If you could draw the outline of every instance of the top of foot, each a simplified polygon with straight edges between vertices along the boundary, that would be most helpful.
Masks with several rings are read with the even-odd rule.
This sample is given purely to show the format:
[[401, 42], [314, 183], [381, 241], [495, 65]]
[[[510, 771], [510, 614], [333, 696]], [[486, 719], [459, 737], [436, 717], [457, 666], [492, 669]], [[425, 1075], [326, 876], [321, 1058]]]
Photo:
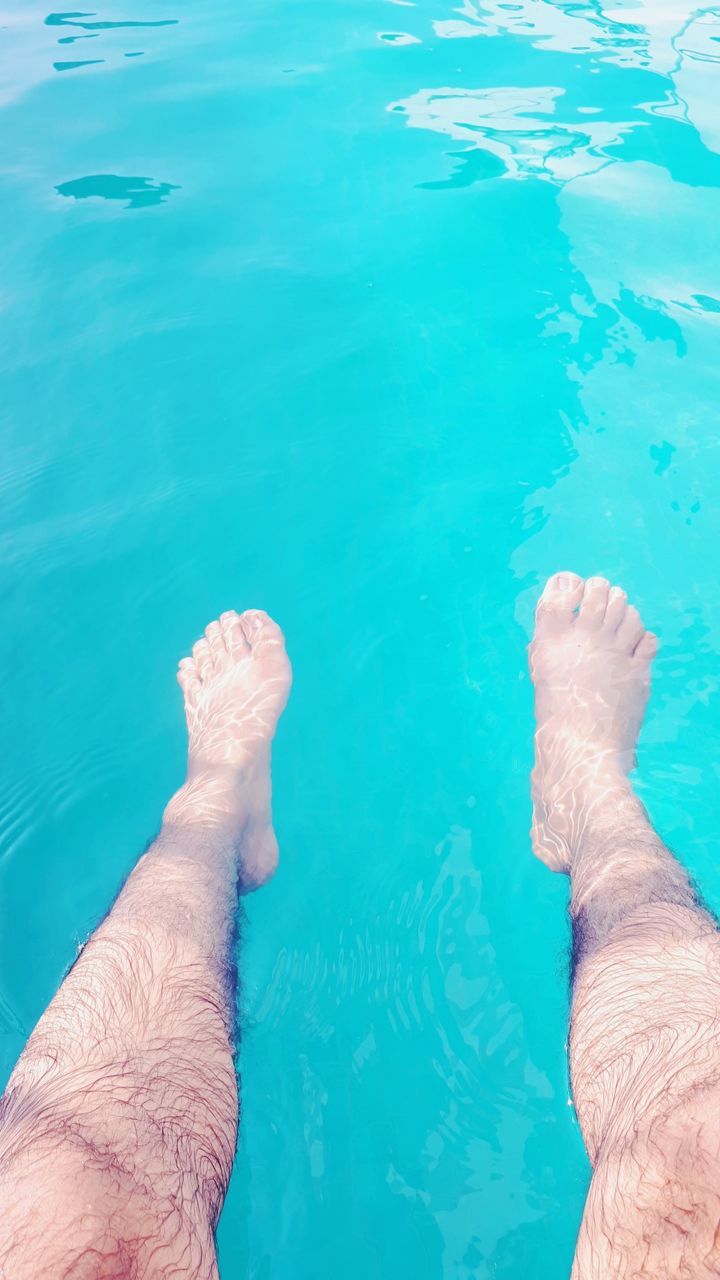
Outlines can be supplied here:
[[636, 744], [650, 689], [650, 666], [657, 649], [657, 638], [645, 629], [637, 609], [628, 604], [625, 592], [599, 576], [583, 581], [577, 574], [567, 572], [557, 574], [548, 581], [538, 604], [535, 635], [529, 650], [531, 673], [536, 693], [536, 765], [533, 777], [534, 820], [533, 835], [536, 853], [551, 865], [562, 864], [565, 854], [553, 833], [582, 805], [589, 790], [606, 787], [633, 768]]
[[193, 646], [192, 656], [181, 660], [177, 677], [183, 691], [188, 729], [188, 780], [166, 809], [165, 822], [228, 830], [239, 849], [242, 887], [246, 890], [256, 888], [272, 875], [277, 863], [277, 846], [270, 818], [270, 745], [290, 691], [291, 670], [281, 629], [266, 613], [252, 610], [240, 614], [230, 610], [208, 626], [203, 637]]
[[279, 717], [287, 701], [291, 682], [291, 670], [281, 630], [267, 614], [254, 610], [239, 614], [231, 610], [207, 626], [204, 636], [193, 646], [192, 657], [182, 659], [179, 666], [178, 679], [184, 694], [189, 737], [189, 757], [192, 768], [208, 765], [228, 765], [241, 767], [253, 761], [272, 740]]

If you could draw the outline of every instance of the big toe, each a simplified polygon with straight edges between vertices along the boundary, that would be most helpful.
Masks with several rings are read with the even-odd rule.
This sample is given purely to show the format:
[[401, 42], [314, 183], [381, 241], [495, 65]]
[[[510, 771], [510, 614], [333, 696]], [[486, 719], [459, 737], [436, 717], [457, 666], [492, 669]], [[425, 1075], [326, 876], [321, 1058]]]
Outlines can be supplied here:
[[246, 610], [240, 616], [244, 631], [250, 643], [256, 645], [263, 643], [276, 642], [284, 645], [284, 637], [280, 628], [269, 615], [262, 610]]
[[249, 647], [253, 680], [264, 688], [267, 705], [272, 708], [275, 715], [279, 715], [287, 702], [292, 682], [292, 670], [286, 650], [283, 631], [265, 611], [249, 610], [240, 615], [240, 622]]
[[287, 657], [284, 636], [280, 627], [268, 614], [260, 610], [247, 610], [240, 617], [241, 624], [254, 658], [262, 663], [263, 667], [274, 668], [289, 674], [289, 661]]
[[552, 631], [567, 625], [572, 621], [574, 612], [583, 597], [583, 579], [573, 572], [563, 571], [549, 578], [538, 603], [536, 614], [536, 629], [539, 636], [546, 630]]

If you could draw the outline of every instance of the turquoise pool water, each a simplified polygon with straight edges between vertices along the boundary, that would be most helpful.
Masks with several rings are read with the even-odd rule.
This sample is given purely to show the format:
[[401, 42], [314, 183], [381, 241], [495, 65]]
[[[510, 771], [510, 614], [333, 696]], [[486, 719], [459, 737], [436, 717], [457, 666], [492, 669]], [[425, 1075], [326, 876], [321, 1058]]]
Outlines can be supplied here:
[[51, 13], [33, 0], [9, 2], [0, 15], [3, 201], [0, 207], [1, 523], [4, 784], [0, 804], [0, 1025], [5, 1076], [74, 952], [153, 831], [183, 767], [183, 726], [174, 665], [209, 619], [226, 607], [266, 606], [286, 629], [297, 681], [276, 748], [275, 782], [282, 873], [248, 905], [242, 956], [245, 1016], [242, 1145], [219, 1236], [223, 1274], [263, 1280], [522, 1280], [566, 1278], [589, 1173], [567, 1095], [565, 885], [532, 860], [528, 840], [532, 718], [524, 651], [540, 581], [559, 567], [622, 581], [663, 640], [640, 765], [643, 795], [662, 830], [720, 906], [717, 844], [720, 401], [720, 11], [659, 2], [602, 9], [597, 3], [299, 0], [109, 0], [91, 13]]

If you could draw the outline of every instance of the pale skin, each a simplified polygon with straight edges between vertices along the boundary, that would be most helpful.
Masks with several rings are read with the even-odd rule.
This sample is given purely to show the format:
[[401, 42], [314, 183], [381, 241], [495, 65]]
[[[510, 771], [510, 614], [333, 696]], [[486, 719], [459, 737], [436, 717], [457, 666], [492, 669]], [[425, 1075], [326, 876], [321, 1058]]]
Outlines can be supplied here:
[[[214, 1233], [233, 1163], [238, 1109], [233, 1054], [233, 945], [238, 893], [261, 886], [276, 870], [277, 847], [270, 819], [270, 745], [290, 688], [290, 668], [280, 630], [264, 613], [227, 613], [211, 625], [180, 668], [189, 733], [188, 778], [166, 809], [159, 837], [136, 866], [109, 914], [91, 938], [30, 1038], [0, 1102], [0, 1276], [31, 1280], [214, 1280], [217, 1274]], [[657, 836], [627, 781], [647, 700], [656, 642], [619, 589], [567, 573], [551, 578], [541, 598], [530, 656], [537, 715], [533, 840], [535, 852], [552, 869], [570, 874], [575, 963], [570, 1052], [575, 1104], [594, 1172], [578, 1241], [572, 1280], [707, 1280], [720, 1274], [720, 945], [715, 921], [697, 902], [685, 873]]]
[[704, 1280], [720, 1275], [720, 938], [715, 920], [698, 903], [685, 872], [655, 833], [628, 780], [650, 687], [650, 666], [658, 645], [620, 589], [597, 577], [584, 582], [572, 572], [550, 578], [540, 601], [529, 660], [536, 693], [536, 765], [533, 776], [534, 821], [532, 834], [535, 853], [552, 869], [570, 875], [575, 965], [570, 1042], [570, 1063], [574, 1101], [593, 1172], [572, 1273], [573, 1280]]
[[237, 1131], [238, 1105], [233, 1053], [234, 986], [233, 949], [238, 893], [260, 887], [276, 870], [277, 846], [270, 819], [270, 745], [291, 685], [290, 667], [280, 629], [263, 612], [227, 613], [210, 625], [179, 672], [189, 726], [188, 780], [167, 806], [158, 838], [133, 870], [110, 912], [93, 935], [33, 1033], [11, 1077], [0, 1107], [0, 1275], [17, 1280], [207, 1280], [218, 1276], [214, 1232], [231, 1171]]

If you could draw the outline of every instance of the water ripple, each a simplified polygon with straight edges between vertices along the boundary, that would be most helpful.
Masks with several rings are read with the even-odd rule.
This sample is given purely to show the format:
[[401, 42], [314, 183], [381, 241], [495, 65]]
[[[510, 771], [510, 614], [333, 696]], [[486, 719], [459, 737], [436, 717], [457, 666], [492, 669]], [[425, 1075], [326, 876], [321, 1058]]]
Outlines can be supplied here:
[[[168, 41], [181, 22], [176, 16], [142, 19], [107, 19], [97, 14], [74, 11], [46, 13], [36, 0], [29, 0], [23, 6], [3, 13], [2, 21], [4, 38], [0, 54], [0, 107], [13, 103], [60, 72], [63, 80], [72, 79], [74, 71], [83, 74], [93, 66], [108, 70], [127, 64], [124, 60], [146, 51], [137, 49], [137, 36], [141, 32], [147, 50], [161, 47], [159, 41]], [[93, 40], [91, 59], [58, 58], [58, 53], [81, 40]], [[130, 32], [134, 43], [128, 45]]]
[[559, 87], [544, 86], [530, 89], [515, 87], [489, 89], [443, 88], [422, 90], [403, 100], [390, 104], [387, 110], [406, 115], [408, 127], [429, 129], [472, 144], [496, 157], [503, 175], [518, 178], [536, 177], [559, 183], [602, 169], [611, 158], [608, 153], [637, 124], [583, 119], [576, 122], [554, 118], [557, 106], [565, 91]]
[[50, 13], [45, 20], [45, 25], [50, 26], [74, 27], [79, 28], [86, 32], [93, 32], [119, 30], [130, 28], [157, 28], [177, 25], [178, 19], [148, 20], [131, 20], [111, 21], [107, 20], [93, 21], [86, 21], [80, 20], [96, 16], [73, 11], [69, 12]]
[[[348, 920], [341, 926], [333, 952], [283, 949], [278, 953], [270, 982], [254, 1003], [250, 1020], [274, 1036], [286, 1018], [302, 1006], [305, 1028], [327, 1042], [334, 1034], [334, 1012], [352, 999], [365, 1007], [367, 1020], [359, 1028], [353, 1059], [355, 1073], [360, 1075], [373, 1057], [379, 1023], [386, 1022], [395, 1036], [422, 1035], [423, 1043], [435, 1043], [429, 1058], [449, 1097], [472, 1107], [475, 1091], [491, 1092], [510, 1103], [528, 1093], [525, 1077], [512, 1078], [511, 1066], [526, 1059], [522, 1013], [503, 991], [497, 972], [488, 921], [481, 909], [481, 875], [473, 860], [470, 833], [457, 827], [437, 846], [437, 873], [431, 882], [419, 883], [359, 932]], [[538, 1072], [530, 1088], [539, 1096], [548, 1096], [549, 1084]], [[496, 1057], [502, 1065], [500, 1078], [491, 1063]], [[468, 937], [474, 939], [470, 952], [465, 944]]]

